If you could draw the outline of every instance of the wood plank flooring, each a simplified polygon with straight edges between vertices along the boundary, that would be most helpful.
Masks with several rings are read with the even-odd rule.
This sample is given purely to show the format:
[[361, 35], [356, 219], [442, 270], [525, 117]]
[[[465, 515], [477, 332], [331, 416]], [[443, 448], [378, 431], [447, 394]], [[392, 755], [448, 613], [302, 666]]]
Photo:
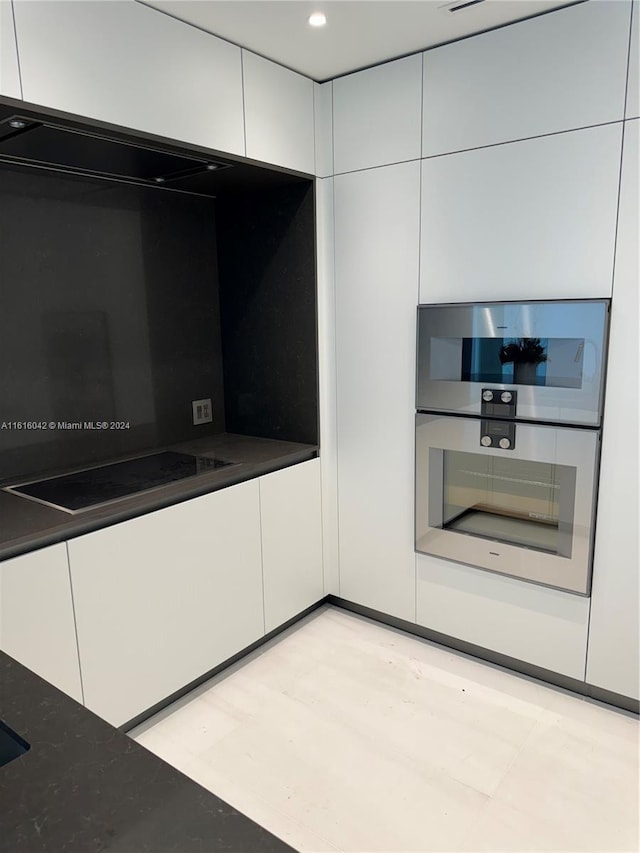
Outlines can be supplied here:
[[304, 853], [324, 851], [407, 853], [414, 851], [557, 851], [592, 851], [602, 853], [639, 850], [638, 823], [639, 721], [630, 715], [475, 660], [331, 606], [324, 607], [130, 733], [137, 741]]

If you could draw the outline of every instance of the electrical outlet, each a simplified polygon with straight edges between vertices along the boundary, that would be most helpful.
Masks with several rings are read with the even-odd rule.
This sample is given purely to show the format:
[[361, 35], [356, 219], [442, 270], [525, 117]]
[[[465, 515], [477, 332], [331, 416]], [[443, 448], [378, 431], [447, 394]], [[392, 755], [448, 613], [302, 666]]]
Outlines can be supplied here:
[[212, 402], [210, 398], [208, 399], [204, 399], [192, 401], [193, 424], [196, 425], [212, 422]]

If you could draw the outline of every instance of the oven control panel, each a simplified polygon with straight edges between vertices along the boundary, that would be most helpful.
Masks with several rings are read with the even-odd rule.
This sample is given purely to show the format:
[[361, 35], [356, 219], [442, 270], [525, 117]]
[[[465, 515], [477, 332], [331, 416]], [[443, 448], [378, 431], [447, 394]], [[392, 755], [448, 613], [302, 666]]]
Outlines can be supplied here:
[[513, 390], [505, 390], [499, 389], [483, 388], [481, 394], [481, 415], [488, 417], [516, 418], [517, 391]]
[[488, 420], [481, 420], [480, 441], [481, 446], [498, 448], [504, 450], [513, 450], [515, 447], [515, 441], [516, 425], [512, 423]]

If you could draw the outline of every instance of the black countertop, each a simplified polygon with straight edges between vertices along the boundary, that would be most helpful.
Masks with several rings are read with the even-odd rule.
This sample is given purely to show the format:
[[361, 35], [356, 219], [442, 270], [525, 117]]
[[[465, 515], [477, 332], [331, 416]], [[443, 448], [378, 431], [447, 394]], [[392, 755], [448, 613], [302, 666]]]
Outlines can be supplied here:
[[0, 719], [31, 745], [30, 751], [0, 768], [0, 853], [199, 853], [231, 851], [239, 853], [285, 853], [294, 849], [191, 780], [5, 654], [0, 652]]
[[123, 521], [172, 504], [268, 473], [317, 456], [317, 446], [224, 433], [205, 438], [161, 448], [153, 448], [156, 452], [169, 450], [224, 459], [238, 463], [218, 470], [213, 470], [72, 515], [0, 489], [0, 560], [5, 559]]

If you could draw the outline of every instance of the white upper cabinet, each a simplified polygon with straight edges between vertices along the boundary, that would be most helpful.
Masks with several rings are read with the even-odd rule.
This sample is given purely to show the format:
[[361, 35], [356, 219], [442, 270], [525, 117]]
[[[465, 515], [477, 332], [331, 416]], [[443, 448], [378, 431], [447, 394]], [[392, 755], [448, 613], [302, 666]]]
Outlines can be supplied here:
[[12, 6], [10, 0], [0, 0], [0, 94], [14, 98], [21, 99], [21, 94], [14, 25], [13, 21]]
[[0, 649], [81, 703], [82, 694], [68, 561], [65, 543], [56, 545], [0, 562]]
[[420, 297], [421, 303], [526, 299], [607, 297], [611, 295], [622, 127], [620, 123], [422, 160], [421, 282]]
[[333, 83], [334, 163], [336, 174], [355, 170], [396, 163], [419, 158], [421, 151], [420, 126], [422, 57], [415, 55], [336, 79]]
[[339, 596], [397, 617], [413, 621], [415, 614], [414, 491], [415, 331], [418, 284], [419, 204], [419, 161], [335, 176], [335, 255], [339, 549]]
[[589, 0], [589, 1], [424, 52], [423, 157], [623, 119], [630, 18], [630, 0]]
[[46, 0], [16, 0], [15, 11], [24, 100], [131, 128], [236, 154], [244, 154], [241, 53], [239, 48], [132, 0]]
[[314, 129], [314, 82], [305, 77], [248, 51], [242, 50], [246, 133], [246, 156], [254, 159], [311, 174], [315, 172]]
[[591, 613], [587, 667], [587, 682], [636, 699], [640, 698], [639, 611], [640, 594], [638, 524], [640, 515], [637, 472], [638, 464], [639, 391], [637, 377], [639, 358], [638, 334], [639, 284], [638, 237], [640, 226], [638, 203], [640, 144], [640, 119], [625, 123], [624, 150], [614, 286], [613, 293], [599, 498], [595, 546]]
[[628, 85], [627, 91], [626, 114], [626, 118], [631, 118], [640, 117], [640, 0], [634, 0], [633, 6], [631, 38], [629, 58]]
[[315, 459], [260, 477], [260, 500], [264, 591], [265, 631], [269, 632], [323, 598], [321, 485], [320, 480], [320, 459]]
[[333, 175], [334, 170], [333, 165], [333, 81], [322, 84], [314, 83], [314, 111], [315, 133], [315, 174], [319, 177], [327, 177]]

